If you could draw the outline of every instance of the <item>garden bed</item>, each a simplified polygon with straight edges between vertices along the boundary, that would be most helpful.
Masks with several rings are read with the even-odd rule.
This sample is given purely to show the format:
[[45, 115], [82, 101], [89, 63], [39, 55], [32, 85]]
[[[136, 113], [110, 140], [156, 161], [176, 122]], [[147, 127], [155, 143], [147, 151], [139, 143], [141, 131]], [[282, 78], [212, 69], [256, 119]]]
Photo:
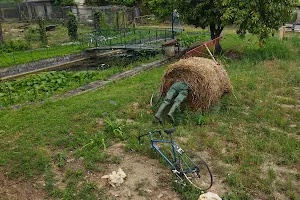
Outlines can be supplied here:
[[[74, 67], [68, 66], [63, 66], [57, 69], [57, 71], [44, 72], [37, 74], [29, 75], [19, 79], [0, 83], [0, 107], [6, 107], [10, 105], [18, 104], [27, 102], [31, 102], [39, 100], [43, 100], [55, 94], [61, 94], [67, 91], [77, 88], [95, 81], [101, 82], [109, 79], [110, 81], [122, 78], [120, 73], [124, 72], [124, 77], [130, 76], [136, 74], [145, 68], [141, 66], [132, 71], [131, 69], [144, 63], [153, 61], [158, 59], [160, 56], [159, 52], [133, 52], [130, 54], [126, 54], [100, 59], [92, 59], [82, 62], [76, 63]], [[90, 84], [84, 89], [80, 88], [79, 91], [83, 91], [103, 85], [104, 84]]]

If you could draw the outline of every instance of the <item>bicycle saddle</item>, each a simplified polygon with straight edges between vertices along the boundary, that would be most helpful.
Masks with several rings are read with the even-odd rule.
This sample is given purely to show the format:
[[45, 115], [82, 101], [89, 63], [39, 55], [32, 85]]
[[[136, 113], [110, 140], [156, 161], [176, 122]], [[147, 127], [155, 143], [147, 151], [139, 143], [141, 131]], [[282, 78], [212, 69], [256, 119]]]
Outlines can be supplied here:
[[170, 134], [176, 131], [176, 127], [174, 127], [174, 128], [166, 130], [163, 131], [167, 134]]

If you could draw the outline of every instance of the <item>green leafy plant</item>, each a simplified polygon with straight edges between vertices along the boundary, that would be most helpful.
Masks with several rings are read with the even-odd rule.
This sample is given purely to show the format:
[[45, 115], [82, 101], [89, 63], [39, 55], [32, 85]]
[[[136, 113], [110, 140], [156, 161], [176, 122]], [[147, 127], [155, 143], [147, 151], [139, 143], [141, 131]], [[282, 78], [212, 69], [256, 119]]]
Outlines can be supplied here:
[[97, 72], [80, 72], [74, 73], [62, 71], [63, 72], [47, 72], [36, 75], [27, 76], [25, 78], [10, 82], [4, 82], [0, 83], [0, 94], [1, 98], [0, 103], [0, 107], [23, 102], [29, 101], [33, 101], [38, 99], [42, 99], [53, 94], [53, 93], [65, 90], [67, 88], [72, 88], [91, 81], [97, 74]]
[[67, 160], [66, 155], [66, 153], [64, 152], [60, 152], [59, 154], [58, 152], [57, 158], [58, 162], [58, 166], [59, 168], [63, 168], [65, 165]]
[[116, 121], [109, 118], [110, 117], [105, 117], [104, 121], [106, 122], [107, 126], [107, 132], [113, 133], [113, 135], [117, 136], [122, 138], [123, 137], [123, 133], [122, 128]]

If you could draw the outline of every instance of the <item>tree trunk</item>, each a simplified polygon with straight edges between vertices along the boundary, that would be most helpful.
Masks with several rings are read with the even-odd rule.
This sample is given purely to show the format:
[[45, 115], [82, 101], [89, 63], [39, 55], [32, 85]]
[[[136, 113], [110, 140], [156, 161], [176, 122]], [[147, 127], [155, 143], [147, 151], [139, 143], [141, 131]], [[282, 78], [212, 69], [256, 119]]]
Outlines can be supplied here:
[[[217, 25], [217, 28], [216, 25], [217, 24], [210, 24], [210, 28], [211, 38], [212, 40], [220, 36], [222, 31], [223, 31], [224, 27], [220, 25]], [[219, 40], [217, 40], [215, 46], [215, 50], [217, 55], [220, 55], [222, 52], [222, 48], [220, 43]]]

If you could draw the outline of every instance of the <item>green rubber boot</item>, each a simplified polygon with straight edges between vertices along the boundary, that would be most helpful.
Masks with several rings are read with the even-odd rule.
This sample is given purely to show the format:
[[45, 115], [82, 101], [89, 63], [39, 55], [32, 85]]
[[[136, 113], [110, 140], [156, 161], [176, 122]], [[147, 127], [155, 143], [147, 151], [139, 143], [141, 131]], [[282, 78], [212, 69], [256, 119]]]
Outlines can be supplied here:
[[176, 109], [180, 107], [180, 103], [176, 103], [176, 101], [171, 108], [168, 114], [168, 115], [172, 120], [174, 124], [175, 122], [174, 113], [176, 110]]
[[162, 120], [162, 116], [163, 110], [170, 104], [166, 102], [163, 102], [159, 108], [155, 115], [155, 118], [161, 123], [163, 119]]

